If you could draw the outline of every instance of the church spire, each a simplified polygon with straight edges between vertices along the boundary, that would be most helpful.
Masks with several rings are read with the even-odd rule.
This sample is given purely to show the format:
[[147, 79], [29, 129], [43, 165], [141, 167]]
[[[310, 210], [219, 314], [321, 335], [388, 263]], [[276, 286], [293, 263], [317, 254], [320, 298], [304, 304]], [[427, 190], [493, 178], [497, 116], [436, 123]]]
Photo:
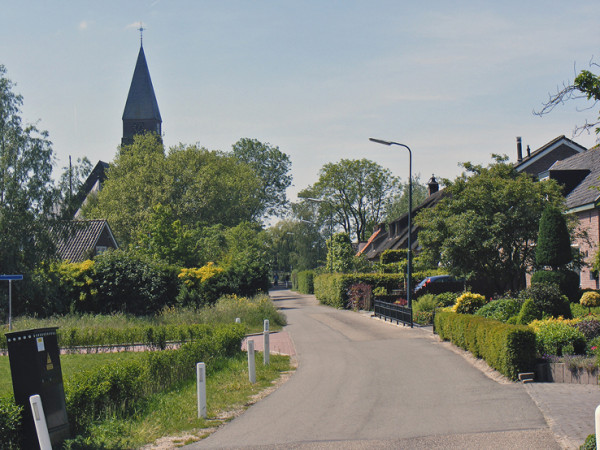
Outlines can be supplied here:
[[152, 132], [161, 136], [161, 130], [162, 120], [149, 72], [142, 44], [142, 33], [144, 29], [140, 25], [140, 48], [135, 68], [127, 99], [122, 118], [123, 122], [123, 130], [122, 145], [127, 145], [132, 143], [134, 134], [141, 134], [145, 132]]

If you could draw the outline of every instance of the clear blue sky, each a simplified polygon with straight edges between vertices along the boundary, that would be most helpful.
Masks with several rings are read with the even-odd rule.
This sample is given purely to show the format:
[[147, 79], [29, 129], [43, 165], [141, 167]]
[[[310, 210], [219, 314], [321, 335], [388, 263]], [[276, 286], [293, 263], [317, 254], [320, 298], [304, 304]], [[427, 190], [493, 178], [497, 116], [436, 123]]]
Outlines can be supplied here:
[[[567, 104], [542, 119], [531, 113], [564, 81], [573, 80], [575, 70], [586, 69], [591, 58], [600, 63], [600, 0], [454, 1], [329, 1], [325, 0], [221, 1], [0, 1], [0, 21], [0, 64], [4, 64], [24, 99], [23, 116], [27, 122], [36, 122], [50, 133], [59, 168], [67, 164], [69, 155], [111, 162], [122, 135], [121, 118], [139, 47], [139, 20], [144, 23], [144, 48], [163, 120], [164, 141], [168, 145], [197, 143], [209, 149], [227, 150], [244, 136], [277, 145], [292, 158], [294, 183], [288, 194], [293, 201], [297, 191], [315, 182], [322, 164], [346, 158], [374, 159], [407, 181], [409, 160], [402, 147], [389, 148], [368, 142], [370, 136], [409, 144], [413, 152], [413, 171], [425, 181], [433, 174], [451, 179], [460, 173], [459, 162], [489, 163], [492, 152], [516, 158], [516, 135], [534, 150], [563, 133], [570, 137], [575, 125], [598, 116], [598, 109], [580, 112], [576, 104]], [[588, 148], [596, 137], [585, 135], [574, 139]]]

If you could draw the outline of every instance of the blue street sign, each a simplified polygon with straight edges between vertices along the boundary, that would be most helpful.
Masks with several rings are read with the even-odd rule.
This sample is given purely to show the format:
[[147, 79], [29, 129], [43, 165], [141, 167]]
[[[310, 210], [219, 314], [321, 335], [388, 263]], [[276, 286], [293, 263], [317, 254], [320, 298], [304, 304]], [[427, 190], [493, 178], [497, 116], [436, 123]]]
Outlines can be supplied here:
[[7, 281], [18, 280], [23, 280], [23, 275], [0, 275], [0, 281], [4, 281], [9, 280]]

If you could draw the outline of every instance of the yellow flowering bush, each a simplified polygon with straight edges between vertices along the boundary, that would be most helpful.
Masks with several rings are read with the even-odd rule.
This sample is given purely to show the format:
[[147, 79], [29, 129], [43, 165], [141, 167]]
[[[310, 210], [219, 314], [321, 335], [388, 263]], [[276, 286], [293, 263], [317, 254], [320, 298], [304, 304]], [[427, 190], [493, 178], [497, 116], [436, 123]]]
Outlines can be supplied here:
[[483, 295], [469, 292], [465, 292], [465, 293], [459, 296], [455, 304], [452, 308], [452, 311], [457, 313], [464, 314], [473, 314], [480, 308], [486, 304], [486, 299]]
[[533, 328], [534, 331], [537, 332], [542, 328], [549, 324], [561, 324], [573, 326], [581, 321], [581, 318], [570, 319], [566, 319], [562, 316], [557, 317], [551, 317], [543, 319], [537, 319], [528, 324], [529, 327]]
[[215, 265], [212, 261], [199, 268], [182, 268], [178, 276], [188, 288], [200, 287], [198, 286], [224, 271], [224, 269]]
[[61, 287], [67, 290], [71, 294], [76, 294], [80, 301], [86, 301], [97, 294], [97, 290], [94, 286], [94, 260], [84, 260], [86, 261], [76, 263], [64, 262], [57, 263], [52, 267], [59, 276]]

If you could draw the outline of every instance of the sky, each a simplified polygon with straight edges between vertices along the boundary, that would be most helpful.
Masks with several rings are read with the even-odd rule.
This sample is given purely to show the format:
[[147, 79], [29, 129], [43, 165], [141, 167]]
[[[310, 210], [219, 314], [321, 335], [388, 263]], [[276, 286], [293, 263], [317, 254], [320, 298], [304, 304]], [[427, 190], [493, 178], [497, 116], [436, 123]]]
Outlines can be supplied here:
[[57, 175], [71, 158], [88, 157], [92, 162], [113, 160], [122, 135], [121, 119], [140, 44], [139, 23], [143, 22], [143, 46], [162, 117], [163, 141], [168, 146], [197, 143], [208, 149], [228, 151], [242, 137], [272, 144], [291, 157], [294, 182], [287, 195], [294, 202], [297, 192], [316, 182], [322, 165], [344, 159], [368, 158], [387, 168], [404, 181], [408, 179], [408, 154], [402, 147], [387, 147], [369, 142], [369, 136], [408, 144], [413, 154], [413, 171], [424, 183], [432, 176], [452, 179], [462, 172], [459, 162], [489, 165], [492, 154], [505, 154], [515, 161], [517, 135], [534, 150], [563, 134], [588, 148], [596, 143], [596, 135], [572, 136], [575, 126], [598, 117], [598, 109], [584, 102], [566, 103], [542, 118], [533, 114], [554, 92], [592, 62], [600, 63], [599, 0], [410, 1], [246, 0], [207, 1], [113, 0], [16, 1], [0, 0], [0, 61], [23, 98], [22, 119], [49, 132], [56, 158]]

